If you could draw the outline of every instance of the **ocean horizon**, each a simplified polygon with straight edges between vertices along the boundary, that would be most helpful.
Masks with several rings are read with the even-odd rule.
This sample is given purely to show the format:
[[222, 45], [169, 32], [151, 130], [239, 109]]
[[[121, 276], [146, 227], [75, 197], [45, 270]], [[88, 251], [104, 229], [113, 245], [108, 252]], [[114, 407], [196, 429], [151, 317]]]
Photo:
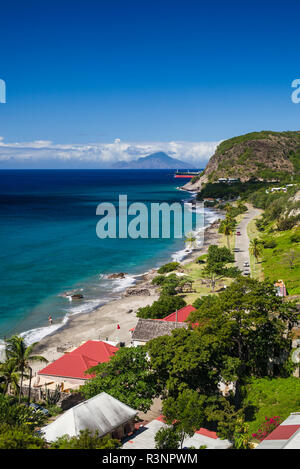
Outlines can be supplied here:
[[[184, 240], [175, 238], [143, 239], [99, 239], [96, 235], [96, 226], [99, 219], [95, 211], [100, 202], [117, 203], [119, 194], [127, 194], [128, 202], [144, 202], [147, 206], [152, 202], [181, 202], [190, 200], [192, 194], [175, 189], [178, 184], [173, 170], [1, 170], [0, 174], [1, 184], [0, 203], [2, 242], [0, 269], [2, 281], [0, 316], [0, 339], [15, 333], [23, 333], [29, 342], [37, 341], [66, 323], [70, 315], [88, 312], [101, 305], [119, 296], [124, 289], [135, 283], [142, 274], [172, 259], [183, 259], [185, 252]], [[75, 290], [85, 297], [81, 300], [73, 300], [64, 293]], [[127, 274], [125, 278], [112, 280], [107, 278], [109, 274], [123, 272]], [[206, 224], [214, 218], [213, 212], [208, 211]], [[53, 317], [53, 326], [48, 325], [48, 315]]]

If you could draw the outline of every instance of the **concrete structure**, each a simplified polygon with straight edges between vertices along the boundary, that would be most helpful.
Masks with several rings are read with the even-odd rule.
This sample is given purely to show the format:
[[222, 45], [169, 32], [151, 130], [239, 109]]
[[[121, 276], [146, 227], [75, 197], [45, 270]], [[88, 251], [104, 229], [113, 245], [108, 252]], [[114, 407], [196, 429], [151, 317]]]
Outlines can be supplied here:
[[137, 414], [137, 411], [124, 404], [107, 393], [103, 392], [96, 396], [73, 407], [68, 410], [54, 421], [41, 429], [47, 441], [51, 442], [64, 435], [74, 436], [78, 436], [81, 430], [89, 430], [93, 433], [97, 431], [99, 436], [110, 435], [114, 438], [121, 439], [134, 430], [134, 420]]
[[300, 412], [294, 412], [296, 413], [291, 413], [289, 417], [282, 423], [260, 443], [255, 449], [300, 449]]
[[[167, 428], [168, 426], [164, 421], [162, 417], [160, 417], [139, 428], [134, 434], [126, 439], [122, 446], [122, 449], [155, 449], [155, 434], [162, 428]], [[195, 447], [197, 450], [202, 446], [206, 446], [207, 449], [228, 449], [233, 445], [227, 440], [223, 440], [219, 439], [216, 433], [205, 429], [201, 428], [191, 437], [186, 438], [183, 443], [183, 448]]]

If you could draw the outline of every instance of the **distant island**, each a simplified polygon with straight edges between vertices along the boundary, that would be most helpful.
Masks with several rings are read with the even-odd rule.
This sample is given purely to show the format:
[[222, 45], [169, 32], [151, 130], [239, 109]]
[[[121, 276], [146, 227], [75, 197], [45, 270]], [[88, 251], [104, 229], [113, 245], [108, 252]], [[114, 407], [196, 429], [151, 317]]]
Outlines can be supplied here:
[[122, 161], [116, 163], [111, 167], [114, 169], [195, 169], [194, 165], [188, 162], [184, 162], [180, 160], [173, 158], [169, 156], [163, 152], [156, 152], [145, 157], [141, 157], [136, 160], [128, 162]]

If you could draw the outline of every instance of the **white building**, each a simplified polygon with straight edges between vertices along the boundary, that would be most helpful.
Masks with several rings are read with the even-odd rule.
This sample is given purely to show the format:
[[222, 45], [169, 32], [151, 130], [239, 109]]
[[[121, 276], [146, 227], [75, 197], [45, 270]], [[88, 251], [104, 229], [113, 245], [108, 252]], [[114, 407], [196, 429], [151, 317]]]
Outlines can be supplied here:
[[120, 439], [134, 430], [134, 420], [138, 412], [106, 393], [102, 392], [96, 396], [75, 406], [64, 413], [53, 422], [41, 429], [47, 442], [52, 442], [64, 435], [68, 435], [71, 437], [79, 435], [81, 430], [88, 430], [92, 432], [98, 432], [98, 436], [104, 436], [108, 434], [115, 438]]

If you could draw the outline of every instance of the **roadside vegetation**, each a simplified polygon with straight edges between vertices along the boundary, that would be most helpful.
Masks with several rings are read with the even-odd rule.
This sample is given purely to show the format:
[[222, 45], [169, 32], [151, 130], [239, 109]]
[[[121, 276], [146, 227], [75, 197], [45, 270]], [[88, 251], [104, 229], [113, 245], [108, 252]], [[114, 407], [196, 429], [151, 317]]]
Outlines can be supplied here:
[[259, 251], [259, 260], [254, 258], [253, 252], [251, 258], [251, 267], [255, 278], [266, 278], [273, 282], [280, 279], [284, 281], [289, 295], [300, 295], [300, 283], [299, 285], [300, 271], [300, 202], [293, 199], [298, 190], [298, 186], [294, 186], [286, 193], [279, 193], [275, 194], [258, 191], [250, 195], [248, 199], [254, 206], [263, 210], [262, 216], [248, 225], [248, 233], [251, 240], [257, 239], [260, 244]]

